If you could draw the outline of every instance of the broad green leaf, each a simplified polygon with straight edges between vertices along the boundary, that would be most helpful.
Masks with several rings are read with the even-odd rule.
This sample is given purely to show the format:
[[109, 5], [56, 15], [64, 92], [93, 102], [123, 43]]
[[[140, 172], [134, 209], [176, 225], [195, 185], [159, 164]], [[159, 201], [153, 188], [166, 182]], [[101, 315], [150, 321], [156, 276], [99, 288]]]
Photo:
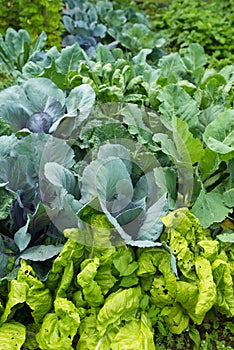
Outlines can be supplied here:
[[97, 62], [110, 63], [115, 63], [115, 59], [110, 50], [105, 46], [100, 43], [97, 47], [96, 52], [96, 60]]
[[203, 149], [202, 145], [199, 139], [194, 138], [189, 130], [186, 122], [178, 118], [173, 117], [172, 122], [172, 134], [170, 137], [166, 134], [160, 133], [153, 136], [154, 141], [161, 144], [162, 151], [168, 155], [173, 161], [177, 168], [179, 181], [181, 185], [179, 191], [182, 196], [183, 205], [187, 205], [189, 204], [192, 193], [194, 181], [193, 174], [193, 164], [199, 161], [202, 155]]
[[186, 122], [178, 118], [174, 118], [172, 122], [173, 128], [173, 136], [174, 140], [177, 150], [180, 155], [181, 159], [186, 162], [191, 162], [192, 165], [200, 160], [202, 155], [203, 149], [202, 145], [199, 139], [194, 138], [190, 131], [189, 132], [188, 126]]
[[199, 331], [194, 327], [190, 327], [189, 332], [189, 336], [194, 343], [194, 350], [198, 350], [200, 349], [201, 341], [201, 337]]
[[80, 62], [81, 61], [86, 59], [86, 56], [84, 52], [79, 46], [77, 43], [76, 43], [71, 46], [69, 46], [63, 49], [62, 50], [60, 55], [55, 61], [56, 66], [56, 70], [66, 76], [69, 72], [73, 71], [77, 71], [79, 66]]
[[46, 105], [46, 103], [49, 97], [52, 97], [58, 101], [59, 101], [62, 106], [64, 105], [65, 101], [65, 99], [64, 92], [60, 89], [50, 80], [46, 78], [32, 78], [27, 81], [27, 82], [23, 84], [23, 88], [28, 100], [29, 100], [30, 106], [32, 113], [42, 111]]
[[111, 349], [116, 350], [123, 349], [128, 343], [128, 350], [155, 350], [154, 336], [151, 324], [149, 319], [146, 314], [142, 314], [140, 320], [135, 319], [128, 322], [123, 326], [119, 328], [119, 330], [113, 341], [111, 343]]
[[21, 349], [26, 339], [26, 327], [22, 324], [13, 320], [3, 324], [0, 328], [0, 342], [1, 346], [3, 345], [4, 350], [17, 350]]
[[77, 281], [78, 285], [82, 288], [83, 295], [89, 306], [93, 307], [97, 307], [101, 306], [104, 302], [104, 296], [102, 292], [101, 288], [95, 280], [95, 275], [96, 277], [98, 266], [99, 268], [100, 263], [99, 259], [95, 257], [94, 259], [85, 260], [83, 261], [81, 266], [81, 270], [77, 276]]
[[166, 216], [169, 210], [168, 204], [167, 193], [166, 193], [154, 204], [146, 211], [145, 217], [141, 227], [137, 235], [138, 240], [149, 240], [156, 241], [160, 236], [162, 232], [163, 228], [163, 222], [161, 221], [161, 217]]
[[172, 208], [173, 210], [177, 196], [177, 174], [176, 170], [171, 167], [157, 167], [154, 169], [154, 173], [155, 181], [157, 185], [160, 189], [160, 193], [161, 195], [164, 193], [168, 193], [169, 206], [171, 210]]
[[6, 44], [7, 42], [8, 49], [11, 55], [15, 62], [15, 68], [20, 69], [22, 69], [23, 66], [28, 59], [29, 53], [29, 48], [30, 38], [29, 33], [25, 30], [20, 28], [18, 32], [12, 28], [8, 28], [6, 32], [5, 39]]
[[164, 77], [169, 84], [177, 83], [177, 81], [181, 80], [180, 76], [181, 77], [185, 70], [180, 56], [178, 53], [171, 53], [170, 55], [166, 55], [161, 58], [159, 62], [160, 74], [159, 82]]
[[44, 71], [43, 67], [42, 67], [36, 63], [32, 61], [29, 61], [23, 66], [22, 70], [22, 74], [25, 80], [27, 80], [31, 78], [34, 78], [40, 76], [44, 73]]
[[206, 127], [213, 121], [214, 121], [219, 114], [224, 111], [224, 106], [220, 105], [214, 105], [212, 104], [204, 110], [199, 116], [199, 124], [198, 126], [202, 133], [204, 132]]
[[207, 126], [203, 135], [203, 138], [208, 147], [213, 151], [220, 154], [226, 155], [234, 151], [234, 110], [227, 110], [219, 115], [216, 119]]
[[197, 43], [192, 43], [194, 44], [190, 44], [187, 51], [182, 59], [187, 71], [196, 78], [197, 82], [199, 82], [204, 72], [204, 67], [207, 62], [207, 58], [203, 47]]
[[36, 54], [34, 53], [41, 52], [46, 43], [47, 37], [47, 35], [43, 30], [40, 35], [38, 37], [35, 43], [30, 57], [34, 55]]
[[[83, 318], [81, 320], [80, 326], [78, 330], [79, 335], [79, 339], [77, 345], [77, 350], [81, 350], [86, 349], [93, 350], [97, 347], [97, 343], [98, 345], [100, 340], [98, 334], [96, 327], [96, 319], [97, 309], [93, 309], [90, 313], [90, 314]], [[105, 349], [106, 350], [109, 348]]]
[[78, 114], [78, 118], [79, 118], [83, 119], [82, 114], [87, 114], [93, 106], [95, 101], [95, 93], [93, 89], [90, 85], [86, 84], [82, 84], [72, 90], [66, 100], [66, 105], [68, 114], [72, 115], [76, 114], [75, 115], [80, 112], [81, 116]]
[[15, 234], [14, 236], [14, 240], [20, 251], [22, 251], [27, 247], [31, 240], [31, 236], [29, 232], [28, 233], [29, 222], [30, 224], [30, 220], [29, 217], [25, 225], [20, 228]]
[[97, 328], [101, 336], [103, 336], [110, 325], [113, 325], [120, 322], [126, 315], [128, 318], [131, 313], [134, 314], [138, 310], [139, 306], [141, 291], [139, 285], [138, 287], [121, 290], [111, 294], [105, 302], [104, 306], [100, 310], [97, 317]]
[[215, 223], [223, 221], [228, 215], [230, 213], [231, 209], [225, 206], [223, 196], [222, 194], [214, 190], [208, 193], [203, 189], [202, 189], [191, 210], [191, 211], [199, 220], [204, 228], [206, 228]]
[[231, 208], [233, 208], [234, 206], [234, 188], [232, 188], [224, 192], [223, 197], [223, 198], [225, 205]]
[[131, 248], [124, 249], [126, 248], [119, 248], [119, 251], [114, 254], [113, 259], [113, 263], [118, 272], [119, 272], [120, 276], [128, 276], [130, 275], [137, 270], [138, 266], [138, 263], [134, 260], [133, 255], [130, 249]]
[[38, 245], [40, 246], [36, 246], [26, 249], [20, 256], [21, 259], [33, 261], [44, 261], [52, 258], [59, 254], [63, 246], [61, 245], [56, 246], [52, 245]]
[[142, 49], [138, 54], [134, 56], [132, 60], [135, 65], [142, 65], [148, 68], [150, 67], [147, 63], [147, 56], [152, 53], [152, 49]]
[[216, 259], [212, 265], [212, 269], [214, 280], [217, 286], [217, 296], [215, 304], [215, 308], [220, 312], [228, 316], [229, 317], [233, 317], [234, 313], [234, 296], [233, 283], [232, 272], [231, 268], [230, 263], [224, 260], [220, 259]]
[[167, 317], [170, 324], [170, 329], [172, 333], [176, 334], [180, 334], [188, 327], [189, 321], [189, 317], [187, 313], [184, 310], [180, 303], [174, 303], [172, 307], [165, 307], [163, 314]]
[[159, 107], [159, 110], [162, 114], [163, 121], [169, 129], [172, 129], [171, 123], [173, 118], [177, 117], [187, 122], [190, 131], [196, 133], [196, 129], [198, 124], [198, 117], [200, 113], [199, 111], [197, 102], [180, 87], [175, 84], [170, 84], [170, 85], [163, 87], [158, 94], [158, 98], [161, 103]]
[[[131, 135], [135, 135], [137, 136], [140, 143], [145, 145], [149, 147], [153, 147], [153, 145], [151, 145], [152, 132], [151, 131], [147, 126], [144, 120], [146, 118], [147, 120], [147, 115], [145, 109], [139, 108], [139, 106], [135, 104], [127, 104], [127, 106], [122, 109], [121, 113], [123, 116], [123, 122], [128, 125], [128, 130]], [[158, 149], [153, 149], [156, 150]]]
[[233, 230], [227, 230], [223, 231], [223, 233], [217, 235], [216, 238], [222, 242], [227, 243], [234, 243], [234, 234]]
[[47, 313], [43, 321], [40, 331], [37, 333], [36, 338], [38, 342], [41, 349], [54, 350], [52, 349], [65, 350], [70, 350], [74, 349], [72, 343], [74, 337], [80, 324], [80, 319], [79, 315], [78, 310], [73, 303], [65, 298], [56, 298], [54, 304], [55, 313]]
[[97, 273], [95, 277], [95, 281], [97, 282], [101, 289], [104, 296], [108, 293], [110, 289], [112, 289], [117, 281], [117, 278], [114, 277], [112, 273], [112, 269], [113, 267], [111, 263], [105, 263], [102, 265], [98, 267]]
[[199, 279], [198, 286], [199, 291], [198, 298], [195, 308], [196, 323], [201, 324], [206, 314], [212, 307], [216, 301], [216, 285], [213, 278], [211, 264], [208, 260], [201, 256], [197, 256], [195, 259], [195, 267], [198, 278]]
[[74, 265], [72, 260], [69, 260], [64, 268], [63, 274], [61, 280], [60, 280], [57, 288], [56, 289], [56, 298], [60, 298], [58, 297], [65, 298], [67, 295], [67, 293], [70, 286], [74, 277]]
[[[50, 310], [52, 306], [52, 298], [51, 291], [37, 278], [33, 268], [29, 265], [23, 260], [21, 260], [21, 265], [18, 274], [17, 283], [19, 283], [26, 288], [26, 299], [25, 301], [32, 311], [31, 314], [34, 319], [35, 323], [41, 323], [44, 317]], [[20, 303], [20, 301], [17, 302]], [[19, 292], [20, 294], [20, 289]]]
[[8, 296], [8, 298], [4, 312], [1, 316], [0, 323], [1, 324], [2, 324], [7, 321], [7, 319], [13, 307], [17, 305], [25, 302], [27, 297], [28, 286], [23, 282], [21, 282], [17, 280], [12, 280], [10, 283], [10, 290]]
[[202, 181], [203, 181], [206, 179], [217, 170], [221, 161], [219, 155], [208, 148], [204, 148], [202, 156], [199, 162], [199, 173], [201, 177]]

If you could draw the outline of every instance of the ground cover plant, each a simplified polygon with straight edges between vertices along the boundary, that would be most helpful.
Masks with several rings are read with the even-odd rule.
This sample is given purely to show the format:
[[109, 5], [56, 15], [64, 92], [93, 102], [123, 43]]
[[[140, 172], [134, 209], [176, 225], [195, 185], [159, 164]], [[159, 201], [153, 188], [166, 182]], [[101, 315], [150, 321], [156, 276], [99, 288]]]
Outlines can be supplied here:
[[233, 0], [223, 1], [210, 1], [203, 0], [183, 1], [177, 0], [157, 2], [148, 0], [150, 1], [136, 1], [140, 7], [144, 9], [151, 17], [153, 24], [153, 28], [157, 31], [163, 32], [168, 38], [169, 44], [166, 48], [170, 51], [176, 51], [183, 50], [191, 43], [197, 42], [203, 46], [208, 57], [210, 66], [219, 67], [221, 68], [228, 64], [233, 64], [233, 16]]
[[43, 52], [39, 59], [26, 59], [20, 69], [14, 68], [15, 85], [0, 91], [1, 134], [0, 139], [0, 225], [1, 231], [0, 248], [0, 343], [11, 349], [121, 349], [127, 346], [127, 349], [233, 349], [234, 288], [233, 217], [234, 148], [233, 137], [234, 114], [233, 109], [233, 88], [234, 66], [230, 65], [220, 69], [209, 69], [203, 47], [196, 43], [191, 44], [182, 54], [171, 53], [153, 61], [151, 54], [155, 48], [143, 48], [137, 52], [126, 52], [125, 48], [116, 47], [111, 50], [104, 44], [98, 44], [91, 56], [76, 43], [59, 50], [55, 46]]

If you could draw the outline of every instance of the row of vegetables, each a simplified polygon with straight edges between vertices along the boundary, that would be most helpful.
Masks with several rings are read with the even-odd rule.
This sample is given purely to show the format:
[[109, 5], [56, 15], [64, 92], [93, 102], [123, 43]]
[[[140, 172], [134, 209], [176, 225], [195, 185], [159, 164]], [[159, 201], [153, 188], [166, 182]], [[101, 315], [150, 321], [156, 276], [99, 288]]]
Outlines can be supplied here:
[[[151, 42], [136, 52], [119, 47], [119, 43], [97, 43], [86, 51], [77, 42], [60, 50], [55, 47], [42, 51], [47, 37], [43, 32], [26, 55], [27, 31], [8, 29], [2, 44], [7, 45], [6, 55], [17, 57], [18, 67], [14, 61], [10, 68], [16, 84], [0, 91], [1, 134], [0, 139], [0, 226], [1, 230], [0, 247], [0, 344], [4, 344], [4, 349], [104, 349], [157, 349], [156, 332], [179, 334], [187, 330], [194, 340], [191, 324], [200, 325], [210, 310], [223, 314], [228, 318], [234, 316], [234, 252], [233, 248], [234, 160], [234, 129], [233, 92], [234, 66], [228, 66], [218, 71], [206, 67], [208, 58], [199, 44], [191, 44], [184, 54], [164, 52]], [[114, 18], [121, 20], [123, 14], [112, 9]], [[141, 13], [131, 11], [133, 18], [144, 18]], [[113, 5], [105, 0], [106, 12]], [[141, 31], [137, 39], [143, 39]]]

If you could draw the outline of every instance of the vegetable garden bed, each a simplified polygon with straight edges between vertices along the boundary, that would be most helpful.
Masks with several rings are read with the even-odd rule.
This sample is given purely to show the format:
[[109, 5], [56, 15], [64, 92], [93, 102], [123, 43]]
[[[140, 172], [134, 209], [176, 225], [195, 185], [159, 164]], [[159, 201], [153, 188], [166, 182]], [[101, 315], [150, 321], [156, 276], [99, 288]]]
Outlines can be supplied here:
[[[234, 65], [227, 65], [221, 69], [208, 68], [209, 58], [199, 43], [192, 43], [181, 54], [177, 52], [166, 54], [166, 36], [153, 32], [148, 18], [135, 7], [104, 1], [97, 3], [68, 1], [63, 13], [66, 31], [63, 36], [63, 49], [53, 47], [43, 51], [47, 36], [43, 31], [32, 44], [28, 32], [9, 28], [4, 38], [0, 36], [0, 65], [2, 74], [6, 77], [4, 87], [0, 92], [0, 263], [0, 347], [4, 345], [4, 349], [53, 350], [182, 349], [234, 349], [233, 323], [234, 309], [234, 230], [233, 215], [234, 193], [234, 125], [233, 94]], [[119, 30], [124, 22], [124, 31]], [[80, 7], [77, 13], [76, 2]]]

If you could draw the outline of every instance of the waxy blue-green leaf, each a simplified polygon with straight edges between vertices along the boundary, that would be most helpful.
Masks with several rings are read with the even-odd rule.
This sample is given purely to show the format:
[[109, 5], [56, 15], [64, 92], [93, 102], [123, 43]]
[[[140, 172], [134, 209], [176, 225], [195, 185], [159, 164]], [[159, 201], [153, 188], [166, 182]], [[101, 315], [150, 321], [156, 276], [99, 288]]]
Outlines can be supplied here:
[[149, 208], [146, 212], [144, 220], [137, 235], [138, 240], [149, 240], [156, 241], [160, 236], [162, 232], [163, 228], [163, 223], [160, 218], [168, 214], [169, 209], [169, 205], [167, 196], [166, 192], [162, 197]]
[[[58, 101], [59, 101], [62, 106], [64, 105], [65, 101], [65, 99], [64, 92], [60, 89], [50, 80], [46, 78], [32, 78], [23, 84], [23, 88], [28, 100], [30, 101], [30, 105], [32, 113], [33, 112], [37, 112], [43, 110], [43, 109], [46, 105], [47, 100], [49, 96], [52, 97]], [[42, 88], [43, 85], [43, 90]]]
[[21, 259], [33, 261], [44, 261], [52, 258], [59, 254], [62, 249], [63, 246], [61, 245], [56, 246], [52, 245], [38, 245], [40, 246], [36, 246], [26, 249], [20, 256]]
[[169, 208], [172, 209], [174, 208], [176, 199], [177, 197], [177, 178], [178, 174], [177, 174], [176, 170], [171, 167], [157, 167], [153, 170], [154, 172], [155, 181], [160, 190], [160, 195], [163, 195], [163, 193], [167, 193], [168, 194]]
[[94, 104], [95, 100], [95, 93], [93, 89], [90, 85], [86, 84], [82, 84], [72, 90], [66, 99], [66, 105], [68, 114], [72, 115], [76, 115], [80, 112], [82, 116], [82, 114], [87, 113], [90, 111]]
[[28, 233], [29, 222], [30, 224], [30, 220], [28, 217], [26, 224], [19, 229], [15, 234], [14, 236], [14, 240], [20, 251], [22, 251], [27, 247], [31, 240], [31, 236], [29, 232]]
[[57, 59], [55, 60], [56, 70], [66, 76], [69, 72], [73, 71], [77, 71], [81, 60], [86, 60], [86, 56], [84, 52], [77, 43], [76, 43], [71, 46], [65, 47], [67, 48], [62, 49], [61, 53]]
[[233, 208], [234, 206], [234, 188], [232, 188], [224, 192], [223, 197], [225, 205], [226, 205], [231, 208]]
[[221, 242], [228, 243], [234, 243], [234, 234], [233, 230], [229, 229], [231, 230], [224, 230], [223, 233], [217, 235], [216, 238], [217, 239], [221, 241]]
[[213, 151], [220, 154], [225, 155], [231, 154], [234, 150], [234, 110], [227, 110], [219, 115], [216, 119], [207, 126], [203, 135], [203, 138], [207, 146]]

